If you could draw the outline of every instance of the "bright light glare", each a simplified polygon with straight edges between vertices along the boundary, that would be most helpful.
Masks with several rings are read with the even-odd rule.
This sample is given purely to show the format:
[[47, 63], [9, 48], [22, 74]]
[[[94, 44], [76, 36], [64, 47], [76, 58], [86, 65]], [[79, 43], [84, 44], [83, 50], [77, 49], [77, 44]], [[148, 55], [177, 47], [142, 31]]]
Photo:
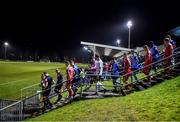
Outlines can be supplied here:
[[9, 45], [8, 42], [5, 42], [4, 45], [7, 46]]
[[85, 50], [89, 50], [88, 49], [85, 45], [84, 48]]
[[127, 22], [127, 26], [129, 29], [132, 25], [132, 22], [130, 21]]
[[120, 42], [119, 38], [117, 41], [118, 45]]

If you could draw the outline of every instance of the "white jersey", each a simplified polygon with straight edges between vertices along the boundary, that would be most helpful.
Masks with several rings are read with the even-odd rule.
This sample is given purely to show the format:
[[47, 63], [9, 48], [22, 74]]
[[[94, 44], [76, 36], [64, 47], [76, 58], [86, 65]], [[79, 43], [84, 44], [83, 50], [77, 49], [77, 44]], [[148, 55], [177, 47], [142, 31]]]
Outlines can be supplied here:
[[99, 75], [102, 75], [103, 69], [103, 63], [101, 59], [99, 60], [100, 66], [100, 70]]
[[96, 66], [95, 74], [99, 74], [99, 67], [100, 69], [99, 61], [95, 60], [95, 68]]
[[96, 69], [96, 74], [102, 75], [103, 69], [103, 63], [101, 59], [100, 58], [98, 62], [98, 60], [95, 61]]

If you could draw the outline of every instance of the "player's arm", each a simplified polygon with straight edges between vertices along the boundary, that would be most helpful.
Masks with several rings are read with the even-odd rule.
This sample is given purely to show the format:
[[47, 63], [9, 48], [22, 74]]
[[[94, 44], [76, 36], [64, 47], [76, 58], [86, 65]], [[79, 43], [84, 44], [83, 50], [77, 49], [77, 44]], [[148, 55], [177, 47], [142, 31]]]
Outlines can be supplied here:
[[170, 55], [174, 54], [173, 53], [173, 48], [174, 50], [173, 46], [170, 46]]
[[52, 81], [52, 83], [55, 84], [57, 83], [57, 80], [56, 82], [53, 78]]

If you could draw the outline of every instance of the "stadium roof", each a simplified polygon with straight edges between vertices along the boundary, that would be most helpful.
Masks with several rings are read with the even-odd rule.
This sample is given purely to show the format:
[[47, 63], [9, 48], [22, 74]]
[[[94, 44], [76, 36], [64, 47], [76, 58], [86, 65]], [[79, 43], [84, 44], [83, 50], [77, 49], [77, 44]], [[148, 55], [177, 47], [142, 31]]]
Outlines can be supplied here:
[[173, 34], [175, 36], [180, 37], [180, 26], [177, 27], [169, 31], [168, 33]]
[[132, 49], [121, 47], [107, 45], [94, 43], [87, 42], [83, 42], [82, 40], [81, 44], [86, 46], [88, 47], [88, 51], [89, 50], [96, 53], [100, 55], [110, 56], [113, 57], [117, 57], [121, 56], [124, 52], [130, 52]]
[[[144, 52], [143, 47], [136, 47], [136, 49], [132, 49], [121, 47], [107, 45], [94, 43], [86, 42], [81, 41], [81, 44], [85, 46], [86, 46], [88, 51], [94, 53], [95, 55], [95, 53], [99, 55], [101, 56], [103, 55], [113, 57], [120, 57], [124, 54], [122, 53], [129, 52], [132, 50], [136, 50], [135, 51], [140, 53], [138, 54], [143, 54]], [[158, 48], [159, 51], [162, 52], [164, 45], [159, 45]], [[94, 51], [95, 49], [95, 52]]]

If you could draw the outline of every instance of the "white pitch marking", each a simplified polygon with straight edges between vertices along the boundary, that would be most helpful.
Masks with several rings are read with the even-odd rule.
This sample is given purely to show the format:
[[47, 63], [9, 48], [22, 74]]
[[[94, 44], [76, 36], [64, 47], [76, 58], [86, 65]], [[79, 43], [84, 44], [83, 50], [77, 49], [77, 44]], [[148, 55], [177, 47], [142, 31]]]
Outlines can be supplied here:
[[23, 81], [28, 80], [26, 79], [22, 79], [20, 80], [16, 80], [4, 83], [0, 84], [0, 86], [3, 85], [11, 84], [11, 83]]

